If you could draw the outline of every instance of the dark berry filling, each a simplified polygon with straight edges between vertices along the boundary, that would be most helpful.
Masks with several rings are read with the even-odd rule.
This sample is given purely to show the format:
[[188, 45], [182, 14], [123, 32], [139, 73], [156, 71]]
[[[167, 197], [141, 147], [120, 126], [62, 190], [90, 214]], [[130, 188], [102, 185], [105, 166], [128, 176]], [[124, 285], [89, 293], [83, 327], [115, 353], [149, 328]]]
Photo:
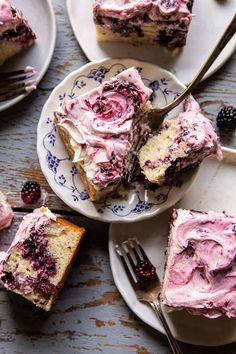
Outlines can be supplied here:
[[2, 277], [1, 279], [3, 283], [7, 285], [7, 286], [10, 290], [14, 290], [14, 289], [18, 288], [17, 283], [15, 280], [15, 278], [11, 272], [6, 272]]
[[13, 290], [24, 291], [25, 287], [29, 287], [31, 288], [36, 292], [41, 295], [44, 299], [48, 300], [56, 289], [57, 289], [57, 286], [51, 283], [48, 278], [44, 277], [44, 276], [39, 274], [36, 278], [29, 276], [28, 276], [24, 279], [24, 283], [20, 282], [19, 281], [17, 277], [17, 272], [14, 276], [11, 272], [7, 272], [2, 276], [1, 280], [10, 290], [15, 291]]
[[161, 45], [169, 47], [181, 47], [185, 45], [186, 43], [186, 30], [178, 29], [174, 29], [176, 30], [170, 30], [166, 31], [164, 30], [160, 31], [156, 39], [157, 42]]
[[187, 7], [190, 12], [192, 12], [193, 4], [194, 0], [189, 0], [187, 4]]
[[37, 230], [34, 228], [31, 229], [30, 237], [23, 242], [21, 246], [23, 259], [24, 258], [32, 260], [32, 266], [34, 270], [39, 270], [40, 275], [48, 278], [56, 274], [56, 259], [49, 254], [48, 247], [48, 241], [45, 237], [47, 231], [45, 227], [42, 227]]
[[5, 40], [14, 39], [16, 38], [23, 43], [26, 41], [28, 41], [30, 39], [35, 39], [35, 36], [30, 28], [31, 27], [26, 26], [25, 22], [23, 21], [14, 29], [8, 30], [2, 33], [1, 37], [0, 35], [0, 40]]
[[188, 244], [186, 248], [185, 248], [183, 252], [187, 255], [187, 257], [193, 258], [192, 257], [194, 256], [195, 252], [195, 248], [193, 243], [192, 242], [188, 242]]
[[25, 204], [32, 204], [36, 203], [39, 199], [41, 195], [41, 191], [40, 186], [37, 182], [33, 181], [27, 181], [24, 185], [21, 191], [21, 197]]
[[121, 20], [116, 18], [98, 17], [97, 17], [95, 21], [98, 25], [104, 25], [110, 29], [113, 33], [118, 33], [123, 37], [128, 37], [132, 34], [135, 33], [138, 37], [142, 37], [144, 35], [142, 30], [139, 25], [139, 18], [134, 18], [127, 20]]
[[162, 6], [167, 9], [169, 10], [169, 9], [178, 7], [179, 5], [179, 0], [161, 0], [161, 4], [160, 2], [161, 6]]
[[[153, 40], [164, 46], [171, 47], [175, 48], [184, 46], [186, 43], [186, 37], [188, 30], [189, 22], [178, 20], [171, 20], [170, 16], [163, 17], [162, 20], [154, 21], [148, 17], [148, 13], [146, 13], [141, 16], [136, 16], [126, 19], [122, 20], [117, 18], [111, 18], [100, 16], [95, 16], [94, 20], [96, 24], [108, 29], [114, 33], [118, 33], [122, 37], [129, 37], [134, 34], [138, 37], [144, 37], [144, 33], [142, 29], [143, 24], [148, 24], [152, 23], [158, 27], [163, 29], [163, 25], [165, 26], [163, 30], [157, 31], [156, 39]], [[179, 4], [177, 0], [162, 0], [162, 6], [169, 10], [174, 9]], [[188, 10], [191, 12], [193, 4], [192, 0], [187, 3]]]
[[48, 279], [42, 275], [38, 275], [36, 279], [35, 278], [27, 279], [29, 280], [29, 284], [34, 290], [35, 291], [47, 300], [51, 297], [52, 293], [54, 292], [57, 287], [48, 280], [50, 279]]
[[151, 263], [150, 261], [139, 261], [137, 265], [135, 271], [135, 273], [139, 282], [142, 283], [148, 282], [156, 279], [157, 278], [156, 269]]
[[16, 17], [17, 12], [16, 9], [12, 8], [11, 7], [12, 16], [15, 17]]
[[199, 158], [197, 161], [193, 162], [193, 161], [195, 157], [193, 154], [191, 157], [182, 158], [178, 158], [174, 161], [172, 163], [166, 170], [165, 173], [165, 177], [166, 183], [171, 183], [176, 177], [180, 175], [180, 173], [186, 172], [189, 171], [198, 166], [204, 157], [205, 156], [201, 156], [199, 152]]
[[48, 248], [48, 240], [44, 237], [47, 233], [47, 228], [42, 226], [37, 230], [33, 227], [31, 230], [30, 235], [20, 246], [22, 253], [22, 257], [31, 261], [32, 268], [38, 272], [37, 277], [27, 276], [23, 282], [18, 280], [18, 276], [17, 270], [14, 275], [10, 272], [6, 272], [1, 278], [3, 283], [5, 283], [10, 290], [16, 290], [24, 291], [24, 288], [28, 286], [30, 287], [39, 294], [46, 299], [49, 299], [52, 294], [57, 287], [50, 282], [49, 278], [56, 275], [57, 270], [56, 267], [56, 259], [50, 255]]

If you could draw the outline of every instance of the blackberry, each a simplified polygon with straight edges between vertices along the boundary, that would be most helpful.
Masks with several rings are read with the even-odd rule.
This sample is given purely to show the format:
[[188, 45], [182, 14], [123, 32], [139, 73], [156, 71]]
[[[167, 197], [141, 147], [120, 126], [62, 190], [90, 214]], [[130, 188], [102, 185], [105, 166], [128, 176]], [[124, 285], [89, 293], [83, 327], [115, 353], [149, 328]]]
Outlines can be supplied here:
[[149, 262], [151, 261], [139, 261], [135, 269], [135, 273], [140, 283], [144, 283], [148, 281], [154, 280], [156, 277], [156, 268]]
[[40, 185], [37, 182], [33, 181], [27, 181], [24, 185], [21, 191], [21, 197], [24, 203], [29, 204], [33, 204], [37, 202], [41, 195]]
[[232, 106], [224, 106], [219, 112], [216, 119], [217, 125], [219, 129], [236, 129], [236, 108], [235, 108]]

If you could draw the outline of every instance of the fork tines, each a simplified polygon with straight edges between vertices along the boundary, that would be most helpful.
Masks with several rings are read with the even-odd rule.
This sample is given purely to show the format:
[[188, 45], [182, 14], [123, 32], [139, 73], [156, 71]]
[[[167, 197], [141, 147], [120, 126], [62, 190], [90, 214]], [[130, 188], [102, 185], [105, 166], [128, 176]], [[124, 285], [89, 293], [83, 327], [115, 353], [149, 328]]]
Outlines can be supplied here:
[[129, 276], [131, 281], [135, 284], [136, 284], [140, 283], [140, 279], [137, 273], [138, 266], [139, 266], [141, 262], [148, 262], [152, 267], [152, 265], [149, 259], [139, 241], [135, 238], [129, 238], [129, 239], [125, 241], [120, 244], [115, 246], [116, 251], [120, 258]]
[[137, 298], [141, 302], [149, 304], [152, 308], [161, 322], [165, 330], [171, 347], [174, 354], [183, 354], [171, 331], [163, 313], [160, 300], [161, 287], [161, 283], [156, 272], [156, 268], [152, 264], [138, 240], [136, 238], [132, 238], [125, 241], [120, 244], [115, 246], [116, 251], [120, 257], [130, 279]]
[[22, 94], [28, 93], [35, 89], [36, 89], [36, 81], [34, 80], [30, 80], [30, 78], [34, 76], [36, 73], [35, 68], [27, 66], [25, 69], [16, 71], [0, 73], [0, 102], [5, 101], [18, 96]]
[[136, 167], [138, 163], [138, 153], [141, 147], [143, 146], [147, 139], [147, 136], [148, 135], [144, 134], [140, 136], [136, 143], [133, 147], [133, 153], [126, 169], [126, 171], [123, 177], [124, 182], [129, 183], [132, 181]]

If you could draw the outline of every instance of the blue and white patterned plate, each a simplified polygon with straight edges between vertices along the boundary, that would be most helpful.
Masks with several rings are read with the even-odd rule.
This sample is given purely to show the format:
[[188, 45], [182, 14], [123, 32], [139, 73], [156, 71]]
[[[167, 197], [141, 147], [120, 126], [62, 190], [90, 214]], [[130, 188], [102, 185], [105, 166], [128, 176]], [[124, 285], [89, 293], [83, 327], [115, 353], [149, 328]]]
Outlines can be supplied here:
[[[101, 83], [125, 69], [133, 66], [137, 68], [145, 84], [155, 91], [153, 104], [161, 106], [173, 100], [185, 87], [170, 73], [152, 64], [130, 59], [106, 59], [101, 61], [90, 63], [73, 72], [68, 76], [54, 89], [44, 107], [39, 121], [37, 133], [37, 149], [41, 168], [49, 184], [53, 190], [68, 206], [86, 216], [95, 219], [107, 222], [132, 222], [147, 218], [160, 213], [172, 206], [183, 197], [193, 181], [193, 179], [196, 174], [196, 170], [186, 173], [173, 187], [164, 187], [153, 190], [148, 189], [142, 182], [134, 182], [129, 190], [125, 193], [124, 197], [112, 197], [101, 203], [95, 203], [91, 202], [83, 184], [75, 168], [69, 159], [67, 152], [57, 132], [56, 128], [52, 122], [53, 113], [62, 103], [65, 98], [73, 98], [97, 86]], [[171, 112], [170, 119], [184, 108], [180, 106]]]

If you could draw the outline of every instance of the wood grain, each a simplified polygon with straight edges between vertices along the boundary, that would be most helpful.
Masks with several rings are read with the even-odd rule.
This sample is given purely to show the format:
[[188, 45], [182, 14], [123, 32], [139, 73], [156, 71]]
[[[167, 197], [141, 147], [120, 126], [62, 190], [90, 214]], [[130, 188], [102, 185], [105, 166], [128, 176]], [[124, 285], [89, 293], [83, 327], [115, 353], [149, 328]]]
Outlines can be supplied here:
[[[63, 353], [100, 354], [165, 354], [170, 353], [169, 347], [165, 337], [144, 324], [129, 310], [115, 287], [110, 269], [107, 245], [108, 241], [108, 225], [94, 221], [78, 215], [65, 205], [51, 190], [41, 172], [36, 152], [36, 133], [37, 125], [43, 105], [54, 87], [69, 73], [88, 62], [74, 37], [68, 19], [65, 0], [53, 0], [57, 23], [57, 39], [55, 51], [52, 62], [44, 78], [40, 83], [38, 90], [14, 107], [6, 111], [0, 113], [0, 190], [7, 193], [13, 206], [18, 208], [12, 227], [1, 232], [0, 244], [1, 250], [6, 249], [9, 245], [17, 227], [24, 214], [25, 208], [20, 197], [21, 186], [28, 179], [35, 179], [48, 194], [48, 206], [55, 211], [61, 213], [75, 222], [86, 227], [88, 231], [84, 244], [65, 285], [55, 306], [50, 314], [38, 310], [25, 300], [0, 288], [0, 354], [27, 354], [36, 353], [59, 354]], [[236, 52], [221, 69], [209, 79], [201, 84], [195, 92], [195, 96], [199, 102], [205, 114], [214, 122], [218, 111], [224, 105], [236, 105]], [[185, 354], [218, 354], [222, 353], [236, 354], [236, 348], [235, 344], [217, 348], [201, 348], [183, 344], [182, 347]], [[236, 148], [236, 134], [233, 132], [222, 137], [222, 142], [227, 146]]]

